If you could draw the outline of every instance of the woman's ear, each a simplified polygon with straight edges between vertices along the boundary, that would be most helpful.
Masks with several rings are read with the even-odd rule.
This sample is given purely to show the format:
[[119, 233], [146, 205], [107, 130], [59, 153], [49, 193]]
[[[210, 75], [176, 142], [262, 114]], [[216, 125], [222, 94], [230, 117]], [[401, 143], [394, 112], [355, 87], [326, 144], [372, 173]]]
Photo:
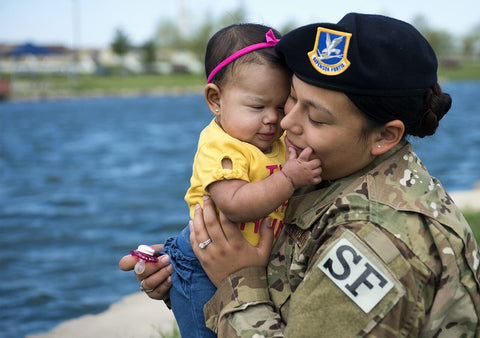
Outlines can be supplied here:
[[216, 84], [210, 83], [205, 86], [205, 100], [207, 105], [211, 111], [215, 116], [219, 116], [220, 115], [221, 103], [221, 90]]
[[377, 156], [385, 153], [397, 145], [402, 139], [405, 131], [405, 127], [402, 121], [398, 120], [392, 120], [379, 129], [375, 138], [371, 146], [371, 151], [372, 155]]

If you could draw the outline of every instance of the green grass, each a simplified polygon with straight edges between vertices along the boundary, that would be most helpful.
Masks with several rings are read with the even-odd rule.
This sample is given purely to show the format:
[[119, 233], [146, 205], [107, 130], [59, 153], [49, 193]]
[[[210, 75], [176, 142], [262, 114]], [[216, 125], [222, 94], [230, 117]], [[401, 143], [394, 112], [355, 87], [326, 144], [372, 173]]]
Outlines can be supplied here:
[[166, 332], [160, 331], [158, 332], [161, 338], [181, 338], [180, 332], [178, 327], [176, 323], [170, 332]]
[[74, 89], [79, 90], [149, 90], [173, 88], [186, 88], [203, 86], [204, 82], [203, 76], [199, 74], [169, 74], [165, 75], [135, 75], [123, 76], [119, 75], [111, 76], [100, 76], [86, 75], [78, 78], [78, 82]]
[[477, 241], [480, 245], [480, 211], [466, 210], [463, 213], [472, 230]]
[[205, 82], [203, 74], [192, 74], [140, 75], [109, 75], [103, 76], [93, 75], [63, 76], [47, 74], [39, 75], [17, 76], [10, 76], [13, 86], [11, 98], [27, 98], [61, 96], [92, 95], [125, 94], [132, 93], [145, 93], [180, 92], [191, 91], [202, 92]]
[[444, 80], [476, 80], [480, 79], [480, 61], [464, 61], [460, 62], [457, 68], [451, 68], [439, 67], [438, 75], [439, 79]]

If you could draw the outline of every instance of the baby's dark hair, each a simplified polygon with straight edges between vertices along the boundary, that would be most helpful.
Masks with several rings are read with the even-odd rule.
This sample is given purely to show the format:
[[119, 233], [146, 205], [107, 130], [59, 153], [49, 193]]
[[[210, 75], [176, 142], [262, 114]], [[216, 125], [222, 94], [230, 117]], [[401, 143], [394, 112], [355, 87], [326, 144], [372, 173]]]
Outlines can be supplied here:
[[[212, 36], [207, 45], [205, 57], [205, 70], [207, 78], [215, 67], [228, 57], [241, 49], [254, 44], [261, 43], [266, 41], [266, 34], [271, 28], [277, 40], [281, 38], [281, 34], [272, 28], [259, 24], [245, 23], [229, 25], [220, 30]], [[227, 72], [230, 72], [236, 64], [252, 63], [265, 64], [269, 64], [275, 67], [283, 68], [286, 67], [283, 59], [277, 53], [274, 48], [262, 48], [246, 54], [235, 60], [219, 71], [213, 78], [211, 82], [220, 85], [225, 80]]]

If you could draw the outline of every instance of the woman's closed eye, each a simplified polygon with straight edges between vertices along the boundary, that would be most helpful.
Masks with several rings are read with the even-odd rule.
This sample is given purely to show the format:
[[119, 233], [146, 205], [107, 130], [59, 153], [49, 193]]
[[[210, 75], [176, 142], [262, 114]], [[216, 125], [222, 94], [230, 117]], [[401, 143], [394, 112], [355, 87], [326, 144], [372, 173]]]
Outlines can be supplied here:
[[319, 121], [312, 119], [313, 118], [309, 115], [311, 114], [308, 114], [308, 119], [311, 124], [317, 126], [325, 124], [324, 122]]

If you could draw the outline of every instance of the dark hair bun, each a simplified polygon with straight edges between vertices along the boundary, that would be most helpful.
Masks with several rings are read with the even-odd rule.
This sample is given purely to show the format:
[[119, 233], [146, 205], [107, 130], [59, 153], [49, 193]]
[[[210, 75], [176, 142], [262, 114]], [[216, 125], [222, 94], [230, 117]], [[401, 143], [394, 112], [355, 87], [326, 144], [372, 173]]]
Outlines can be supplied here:
[[451, 107], [452, 101], [450, 95], [447, 93], [443, 93], [439, 85], [437, 83], [429, 92], [426, 99], [426, 110], [422, 120], [421, 121], [419, 127], [415, 132], [410, 133], [415, 136], [422, 137], [428, 136], [434, 134], [439, 124], [439, 122], [443, 117], [447, 113]]

